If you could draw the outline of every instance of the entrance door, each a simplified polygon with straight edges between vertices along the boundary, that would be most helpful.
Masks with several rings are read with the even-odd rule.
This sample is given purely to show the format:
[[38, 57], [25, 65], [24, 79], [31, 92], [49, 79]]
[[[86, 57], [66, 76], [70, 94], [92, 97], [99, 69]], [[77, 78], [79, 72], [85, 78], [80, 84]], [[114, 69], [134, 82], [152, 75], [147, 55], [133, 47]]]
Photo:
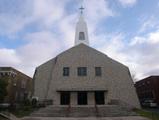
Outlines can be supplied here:
[[69, 105], [70, 103], [70, 92], [62, 92], [61, 91], [60, 96], [61, 105]]
[[96, 91], [95, 94], [95, 102], [97, 105], [101, 105], [105, 104], [105, 100], [104, 91]]
[[87, 105], [87, 92], [81, 91], [83, 92], [78, 92], [78, 105]]

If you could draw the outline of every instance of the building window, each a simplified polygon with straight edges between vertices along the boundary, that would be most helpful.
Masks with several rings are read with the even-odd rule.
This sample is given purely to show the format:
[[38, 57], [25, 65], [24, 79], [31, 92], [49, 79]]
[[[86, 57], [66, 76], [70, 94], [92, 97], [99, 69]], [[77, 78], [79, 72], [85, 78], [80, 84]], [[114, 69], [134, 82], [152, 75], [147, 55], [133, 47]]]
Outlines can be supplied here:
[[102, 74], [101, 67], [95, 67], [95, 75], [97, 76], [101, 76]]
[[69, 76], [69, 67], [64, 67], [63, 70], [63, 76]]
[[87, 74], [87, 68], [85, 67], [78, 67], [78, 76], [86, 76]]
[[79, 106], [80, 105], [87, 105], [87, 92], [83, 91], [79, 92], [78, 93], [78, 97], [77, 95], [78, 99], [77, 97], [78, 102], [77, 100]]
[[97, 105], [101, 105], [105, 104], [105, 98], [104, 91], [95, 91], [95, 102]]
[[21, 83], [21, 88], [25, 89], [26, 87], [26, 81], [22, 80]]
[[85, 40], [85, 37], [84, 32], [79, 32], [79, 40]]
[[61, 105], [69, 105], [70, 103], [70, 92], [61, 92], [60, 97]]

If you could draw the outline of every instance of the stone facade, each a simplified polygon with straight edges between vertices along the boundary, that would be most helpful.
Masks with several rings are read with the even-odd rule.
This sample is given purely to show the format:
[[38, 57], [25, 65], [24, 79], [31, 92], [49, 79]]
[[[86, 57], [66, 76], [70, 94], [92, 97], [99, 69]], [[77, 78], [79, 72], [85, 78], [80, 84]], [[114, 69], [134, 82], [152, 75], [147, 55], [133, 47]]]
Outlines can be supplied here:
[[[34, 96], [38, 97], [42, 100], [49, 99], [53, 100], [53, 104], [56, 105], [60, 105], [60, 91], [67, 91], [71, 92], [71, 98], [70, 96], [71, 105], [77, 105], [77, 92], [80, 91], [87, 91], [88, 103], [88, 105], [92, 105], [95, 104], [94, 99], [94, 91], [104, 91], [105, 93], [105, 104], [111, 104], [112, 101], [117, 101], [125, 105], [127, 105], [138, 108], [140, 107], [139, 103], [134, 86], [128, 67], [110, 58], [106, 55], [88, 46], [83, 44], [80, 44], [67, 50], [45, 63], [36, 68], [36, 69], [33, 80], [34, 80]], [[77, 68], [80, 67], [87, 67], [87, 75], [85, 76], [78, 76], [77, 73]], [[70, 69], [69, 76], [63, 76], [63, 67], [69, 67]], [[95, 67], [101, 67], [102, 75], [100, 76], [95, 76]]]

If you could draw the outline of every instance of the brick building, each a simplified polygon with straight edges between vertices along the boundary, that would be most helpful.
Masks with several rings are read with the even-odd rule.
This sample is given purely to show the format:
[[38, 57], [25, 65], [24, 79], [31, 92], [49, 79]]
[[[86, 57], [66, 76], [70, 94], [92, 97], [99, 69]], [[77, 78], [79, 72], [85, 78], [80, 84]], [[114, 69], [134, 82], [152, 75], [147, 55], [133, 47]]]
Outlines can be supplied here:
[[19, 102], [24, 100], [30, 97], [32, 92], [32, 78], [21, 72], [11, 67], [0, 67], [0, 79], [6, 80], [8, 84], [7, 87], [7, 94], [8, 94], [5, 99], [5, 102]]
[[136, 82], [135, 85], [137, 92], [140, 102], [141, 103], [142, 103], [146, 100], [151, 100], [159, 105], [159, 76], [150, 76], [148, 77]]

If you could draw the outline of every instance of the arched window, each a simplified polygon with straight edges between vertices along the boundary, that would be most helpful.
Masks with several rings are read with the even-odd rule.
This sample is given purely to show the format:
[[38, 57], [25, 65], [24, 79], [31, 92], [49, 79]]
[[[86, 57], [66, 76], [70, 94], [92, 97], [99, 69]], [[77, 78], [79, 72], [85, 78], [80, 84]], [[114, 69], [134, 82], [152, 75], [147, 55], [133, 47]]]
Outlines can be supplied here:
[[85, 37], [84, 32], [79, 32], [79, 40], [85, 40]]

